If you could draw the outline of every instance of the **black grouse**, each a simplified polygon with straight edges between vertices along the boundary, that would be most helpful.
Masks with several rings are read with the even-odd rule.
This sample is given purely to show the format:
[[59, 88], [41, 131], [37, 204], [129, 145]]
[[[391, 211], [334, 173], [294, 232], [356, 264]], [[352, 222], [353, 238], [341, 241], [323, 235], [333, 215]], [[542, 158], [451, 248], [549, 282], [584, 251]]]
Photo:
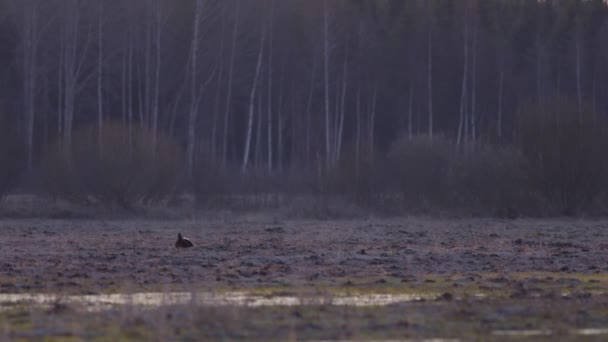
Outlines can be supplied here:
[[182, 233], [178, 233], [178, 237], [176, 242], [175, 243], [175, 247], [178, 248], [186, 248], [193, 247], [193, 243], [187, 238], [185, 238], [180, 234]]

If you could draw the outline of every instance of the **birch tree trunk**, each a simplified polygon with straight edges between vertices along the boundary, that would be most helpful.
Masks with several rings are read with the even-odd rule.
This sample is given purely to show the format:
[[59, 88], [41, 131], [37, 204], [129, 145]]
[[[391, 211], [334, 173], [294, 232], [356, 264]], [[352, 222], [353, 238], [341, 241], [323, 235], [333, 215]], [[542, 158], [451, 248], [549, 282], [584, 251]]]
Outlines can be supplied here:
[[341, 93], [340, 102], [339, 119], [337, 124], [336, 133], [336, 139], [334, 157], [334, 162], [336, 163], [340, 161], [341, 157], [341, 152], [343, 140], [344, 123], [345, 119], [346, 103], [348, 80], [348, 66], [347, 57], [345, 56], [343, 68], [343, 76]]
[[428, 46], [428, 65], [427, 76], [428, 98], [428, 135], [431, 140], [433, 139], [434, 116], [433, 109], [433, 28], [432, 9], [429, 9], [429, 26], [427, 48]]
[[331, 123], [330, 100], [330, 81], [329, 70], [330, 56], [329, 33], [329, 17], [328, 0], [324, 0], [323, 14], [324, 22], [323, 20], [324, 44], [324, 78], [325, 86], [324, 84], [325, 100], [325, 142], [326, 164], [328, 168], [331, 164], [332, 151], [331, 140]]
[[257, 94], [257, 119], [255, 124], [256, 126], [255, 139], [254, 158], [253, 163], [257, 169], [261, 166], [262, 139], [262, 122], [264, 117], [265, 112], [263, 110], [263, 102], [262, 100], [263, 94]]
[[314, 95], [315, 84], [317, 67], [317, 56], [316, 51], [313, 54], [313, 59], [312, 63], [310, 83], [308, 91], [308, 95], [306, 104], [305, 108], [306, 124], [306, 156], [305, 161], [308, 163], [312, 163], [314, 158], [311, 152], [311, 141], [312, 119], [312, 106]]
[[198, 110], [198, 64], [197, 66], [198, 58], [200, 26], [202, 18], [203, 4], [203, 0], [197, 0], [195, 10], [193, 28], [193, 33], [190, 52], [190, 105], [188, 119], [187, 133], [186, 168], [188, 176], [192, 176], [194, 160], [194, 151], [196, 143], [196, 126]]
[[378, 88], [378, 84], [374, 85], [371, 103], [370, 113], [369, 136], [369, 146], [370, 162], [373, 162], [374, 158], [375, 148], [375, 132], [376, 114], [377, 102]]
[[233, 81], [235, 54], [237, 38], [239, 31], [240, 16], [239, 16], [241, 0], [237, 0], [236, 3], [234, 24], [232, 37], [230, 58], [228, 74], [226, 101], [224, 116], [224, 126], [222, 150], [222, 163], [224, 167], [227, 165], [228, 155], [228, 146], [229, 128], [231, 108], [232, 101]]
[[280, 79], [278, 100], [277, 109], [277, 143], [278, 147], [277, 150], [277, 163], [278, 171], [283, 172], [285, 151], [284, 146], [284, 136], [285, 120], [284, 113], [285, 77], [285, 65], [283, 65], [281, 72]]
[[211, 143], [209, 149], [214, 160], [218, 160], [219, 152], [217, 147], [218, 143], [218, 129], [221, 107], [220, 100], [222, 97], [222, 84], [224, 77], [224, 56], [225, 34], [225, 16], [223, 12], [220, 14], [221, 18], [220, 41], [218, 58], [219, 72], [216, 85], [216, 91], [214, 104], [212, 124]]
[[132, 138], [133, 124], [133, 119], [134, 115], [133, 110], [133, 76], [134, 38], [133, 28], [131, 25], [128, 32], [127, 51], [127, 114], [127, 118], [129, 130], [129, 145], [131, 145]]
[[463, 69], [461, 89], [461, 94], [459, 116], [459, 120], [457, 138], [457, 145], [461, 145], [463, 138], [463, 131], [466, 125], [466, 115], [467, 105], [466, 107], [467, 99], [468, 80], [469, 66], [468, 67], [469, 59], [469, 50], [468, 41], [469, 37], [468, 16], [465, 15], [464, 24], [463, 49]]
[[152, 98], [152, 111], [151, 126], [153, 137], [153, 144], [156, 146], [158, 134], [159, 110], [160, 84], [161, 64], [162, 36], [161, 38], [162, 30], [162, 11], [161, 0], [155, 0], [156, 4], [155, 9], [155, 60], [154, 83], [154, 92]]
[[121, 111], [122, 121], [123, 125], [127, 125], [128, 112], [127, 99], [127, 90], [128, 86], [127, 82], [128, 62], [127, 44], [125, 38], [121, 59], [121, 85], [120, 83], [121, 90], [120, 94], [121, 98], [120, 103], [121, 101]]
[[471, 132], [470, 139], [474, 144], [476, 140], [477, 130], [477, 67], [477, 57], [478, 35], [478, 28], [477, 17], [475, 17], [473, 30], [472, 63], [471, 88], [471, 106], [470, 111], [469, 120], [471, 127]]
[[355, 155], [356, 175], [358, 178], [359, 174], [361, 155], [361, 139], [362, 127], [361, 94], [361, 86], [360, 81], [357, 86], [356, 99], [356, 105], [355, 112], [356, 120], [355, 143]]
[[103, 1], [99, 1], [98, 23], [97, 31], [98, 35], [97, 40], [98, 45], [97, 78], [97, 107], [98, 115], [97, 119], [98, 123], [98, 145], [99, 153], [101, 154], [103, 150], [102, 142], [103, 132], [104, 111], [103, 102], [103, 71], [104, 49], [103, 40], [104, 36], [103, 25], [103, 12], [104, 10]]
[[23, 81], [25, 124], [25, 145], [27, 156], [27, 168], [31, 169], [33, 161], [35, 116], [36, 110], [37, 73], [39, 38], [38, 25], [38, 3], [34, 1], [24, 6], [23, 49]]
[[504, 68], [504, 63], [501, 62], [500, 67], [499, 65], [500, 71], [499, 69], [498, 101], [497, 106], [498, 104], [497, 115], [497, 134], [500, 141], [503, 135], [503, 108], [504, 86], [504, 79], [505, 75]]
[[143, 42], [144, 48], [143, 67], [140, 66], [141, 73], [140, 82], [143, 80], [143, 84], [140, 88], [140, 103], [139, 107], [140, 115], [140, 124], [144, 127], [150, 127], [151, 122], [150, 122], [152, 86], [152, 49], [152, 17], [150, 6], [151, 8], [151, 0], [144, 1], [148, 7], [145, 11], [145, 24], [144, 37]]
[[255, 109], [255, 101], [258, 82], [260, 75], [264, 51], [264, 47], [266, 36], [266, 28], [264, 23], [263, 26], [261, 36], [260, 48], [258, 54], [255, 73], [253, 83], [250, 91], [249, 104], [248, 117], [246, 127], [246, 132], [244, 149], [241, 170], [242, 174], [246, 173], [249, 161], [253, 126], [254, 115]]
[[[576, 73], [576, 83], [577, 101], [579, 113], [582, 112], [582, 107], [583, 97], [581, 79], [582, 78], [581, 73], [581, 46], [580, 48], [581, 33], [577, 32], [575, 39], [575, 49], [576, 59], [575, 63], [576, 63], [575, 67]], [[582, 24], [578, 23], [579, 19], [577, 17], [577, 26], [576, 31], [580, 31], [579, 26]]]
[[267, 78], [267, 171], [270, 173], [273, 169], [273, 114], [273, 59], [274, 21], [275, 1], [271, 0], [270, 4], [271, 8], [270, 12], [269, 43], [268, 62], [267, 71], [268, 73]]
[[[94, 24], [87, 27], [82, 27], [81, 23], [79, 3], [73, 0], [65, 4], [66, 14], [62, 43], [64, 51], [64, 60], [62, 73], [63, 83], [63, 134], [65, 146], [68, 151], [71, 146], [77, 93], [80, 87], [80, 80], [90, 45]], [[86, 35], [83, 46], [79, 44], [80, 34], [84, 31]]]
[[408, 104], [408, 139], [412, 139], [413, 135], [413, 131], [412, 127], [413, 123], [413, 111], [414, 91], [414, 82], [410, 81], [409, 99]]
[[536, 90], [537, 100], [542, 106], [542, 48], [540, 40], [540, 37], [537, 38], [536, 47]]

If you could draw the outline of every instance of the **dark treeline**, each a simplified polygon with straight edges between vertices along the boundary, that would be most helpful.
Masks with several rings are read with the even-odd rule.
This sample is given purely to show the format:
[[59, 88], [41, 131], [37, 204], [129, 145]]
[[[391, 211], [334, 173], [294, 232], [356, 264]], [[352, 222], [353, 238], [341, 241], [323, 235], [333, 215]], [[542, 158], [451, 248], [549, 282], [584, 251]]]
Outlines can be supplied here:
[[84, 124], [96, 125], [100, 136], [108, 119], [150, 128], [154, 140], [159, 134], [173, 136], [184, 149], [187, 171], [201, 158], [210, 158], [246, 171], [255, 167], [273, 171], [333, 164], [350, 155], [364, 158], [387, 149], [399, 136], [442, 135], [459, 144], [472, 142], [495, 143], [510, 142], [516, 134], [515, 116], [522, 105], [565, 95], [579, 105], [601, 113], [607, 109], [608, 62], [608, 5], [602, 0], [465, 0], [258, 0], [254, 1], [234, 0], [0, 0], [0, 111], [3, 125], [16, 132], [26, 148], [28, 163], [33, 166], [51, 141], [60, 140], [71, 145], [74, 131]]

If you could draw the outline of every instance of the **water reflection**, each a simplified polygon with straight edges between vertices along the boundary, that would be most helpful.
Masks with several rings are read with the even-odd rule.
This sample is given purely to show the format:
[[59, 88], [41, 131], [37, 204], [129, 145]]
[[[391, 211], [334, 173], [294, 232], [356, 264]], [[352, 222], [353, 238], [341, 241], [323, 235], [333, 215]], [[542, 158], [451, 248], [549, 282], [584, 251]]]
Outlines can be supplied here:
[[[496, 336], [517, 337], [530, 337], [547, 336], [551, 336], [555, 334], [555, 332], [551, 330], [496, 330], [491, 333]], [[585, 329], [574, 329], [569, 331], [570, 335], [587, 336], [591, 336], [608, 335], [608, 328], [587, 328]]]
[[42, 305], [48, 305], [59, 303], [81, 306], [92, 311], [103, 310], [122, 305], [150, 306], [177, 305], [191, 304], [201, 306], [241, 306], [250, 307], [283, 306], [324, 305], [347, 306], [383, 306], [425, 299], [433, 299], [437, 296], [430, 295], [384, 294], [317, 296], [267, 296], [242, 292], [215, 293], [203, 292], [174, 292], [170, 293], [153, 292], [149, 293], [117, 294], [81, 295], [62, 296], [51, 294], [0, 294], [0, 305], [5, 307], [17, 304]]

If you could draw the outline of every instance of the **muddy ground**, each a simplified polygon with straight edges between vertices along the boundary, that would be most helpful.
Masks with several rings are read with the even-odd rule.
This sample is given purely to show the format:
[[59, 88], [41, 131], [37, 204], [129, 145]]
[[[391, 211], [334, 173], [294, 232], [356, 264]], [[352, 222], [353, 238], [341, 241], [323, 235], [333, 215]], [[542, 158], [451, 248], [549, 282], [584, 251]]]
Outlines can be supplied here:
[[[215, 308], [174, 306], [143, 310], [127, 308], [87, 314], [60, 303], [53, 307], [9, 306], [0, 311], [0, 337], [34, 339], [44, 337], [91, 339], [176, 340], [261, 340], [447, 338], [478, 340], [509, 339], [512, 334], [529, 334], [532, 339], [580, 340], [584, 338], [602, 340], [608, 333], [608, 222], [579, 220], [504, 220], [482, 219], [450, 220], [409, 218], [354, 220], [283, 220], [264, 215], [253, 216], [242, 215], [179, 220], [150, 220], [134, 219], [90, 220], [0, 219], [0, 293], [49, 293], [72, 294], [121, 293], [157, 291], [224, 291], [243, 290], [270, 296], [315, 294], [325, 296], [349, 293], [424, 294], [426, 299], [393, 305], [366, 308], [323, 306], [249, 308]], [[195, 243], [193, 248], [178, 251], [173, 245], [179, 231]]]
[[[223, 220], [154, 221], [134, 220], [0, 220], [0, 292], [62, 292], [91, 293], [130, 289], [138, 291], [149, 289], [189, 289], [193, 287], [226, 287], [294, 286], [312, 284], [338, 284], [346, 278], [356, 282], [399, 280], [403, 282], [420, 280], [429, 275], [448, 276], [467, 275], [474, 278], [476, 273], [506, 274], [532, 272], [549, 272], [558, 277], [571, 273], [598, 274], [608, 271], [608, 222], [519, 220], [515, 221], [489, 220], [379, 219], [361, 221], [283, 221], [260, 218], [236, 218]], [[190, 238], [196, 246], [185, 250], [178, 250], [173, 247], [178, 231]]]

